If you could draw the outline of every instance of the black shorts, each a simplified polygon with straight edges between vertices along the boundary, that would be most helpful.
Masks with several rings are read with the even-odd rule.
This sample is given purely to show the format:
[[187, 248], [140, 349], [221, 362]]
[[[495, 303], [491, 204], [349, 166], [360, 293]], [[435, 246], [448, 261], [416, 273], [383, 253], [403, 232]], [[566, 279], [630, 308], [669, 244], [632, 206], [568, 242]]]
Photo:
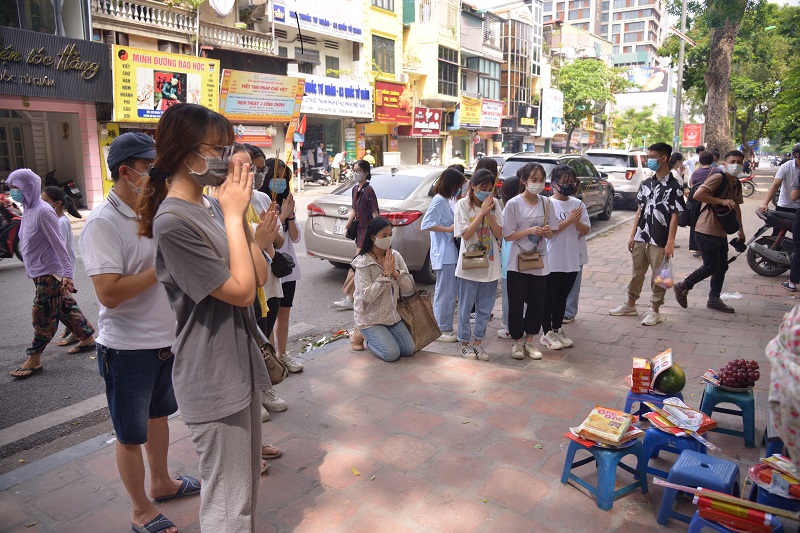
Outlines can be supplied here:
[[283, 296], [280, 303], [280, 307], [285, 308], [290, 308], [293, 306], [293, 302], [295, 294], [296, 286], [296, 281], [292, 281], [288, 282], [284, 282], [282, 285], [283, 292]]

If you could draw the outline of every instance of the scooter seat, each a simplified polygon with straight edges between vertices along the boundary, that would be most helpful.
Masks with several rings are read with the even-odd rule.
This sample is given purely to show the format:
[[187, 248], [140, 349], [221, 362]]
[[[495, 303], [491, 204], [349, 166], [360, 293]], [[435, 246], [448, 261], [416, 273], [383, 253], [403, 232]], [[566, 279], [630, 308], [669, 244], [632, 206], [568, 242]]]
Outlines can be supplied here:
[[795, 219], [795, 213], [790, 212], [776, 211], [772, 211], [772, 213], [771, 214], [779, 218], [781, 218], [792, 221]]

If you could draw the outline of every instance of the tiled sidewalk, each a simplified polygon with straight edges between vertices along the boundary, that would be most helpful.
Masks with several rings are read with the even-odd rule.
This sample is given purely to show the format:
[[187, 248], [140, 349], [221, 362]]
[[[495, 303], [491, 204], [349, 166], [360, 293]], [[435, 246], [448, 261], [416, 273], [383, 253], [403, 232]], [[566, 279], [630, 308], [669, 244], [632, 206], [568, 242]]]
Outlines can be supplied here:
[[[391, 531], [610, 531], [614, 532], [663, 530], [654, 522], [662, 491], [651, 483], [649, 494], [634, 493], [616, 502], [611, 512], [601, 512], [586, 493], [559, 482], [566, 440], [561, 436], [569, 426], [578, 424], [595, 404], [623, 407], [631, 356], [650, 356], [670, 346], [690, 379], [684, 394], [689, 405], [699, 405], [699, 374], [737, 357], [755, 358], [767, 369], [762, 347], [774, 336], [781, 317], [794, 303], [778, 284], [783, 278], [762, 278], [749, 271], [744, 256], [732, 264], [724, 291], [741, 293], [742, 299], [727, 302], [739, 311], [731, 316], [706, 310], [704, 284], [691, 293], [689, 310], [680, 310], [670, 293], [662, 312], [668, 321], [647, 329], [632, 317], [610, 317], [606, 311], [624, 297], [630, 267], [625, 245], [631, 227], [627, 224], [589, 241], [591, 261], [585, 273], [578, 321], [566, 327], [576, 346], [559, 352], [546, 352], [543, 361], [515, 361], [507, 354], [511, 344], [494, 336], [500, 320], [492, 320], [485, 345], [493, 360], [488, 363], [457, 358], [455, 344], [434, 343], [428, 351], [389, 365], [364, 352], [354, 354], [344, 342], [315, 352], [301, 375], [293, 375], [276, 389], [291, 407], [263, 425], [264, 439], [285, 450], [261, 482], [258, 531], [362, 532]], [[0, 531], [130, 531], [128, 501], [117, 473], [112, 445], [102, 443], [108, 436], [93, 443], [94, 452], [73, 451], [75, 459], [28, 464], [0, 479]], [[169, 458], [176, 474], [197, 475], [196, 458], [186, 426], [177, 417], [170, 422], [173, 440]], [[167, 503], [160, 509], [184, 531], [198, 531], [198, 498]], [[708, 437], [743, 468], [757, 461], [760, 449], [745, 449], [742, 440], [713, 433]], [[687, 250], [686, 232], [682, 230], [677, 261], [683, 275], [700, 263]], [[757, 395], [757, 433], [764, 429], [767, 393], [758, 390]], [[754, 215], [746, 215], [748, 233], [754, 231]], [[579, 471], [593, 480], [594, 468], [589, 465]], [[766, 389], [769, 373], [763, 370], [759, 386]], [[686, 530], [683, 524], [670, 521], [670, 529]], [[632, 478], [623, 472], [618, 478], [625, 484]], [[650, 297], [645, 289], [641, 304]], [[494, 316], [500, 317], [499, 299]]]

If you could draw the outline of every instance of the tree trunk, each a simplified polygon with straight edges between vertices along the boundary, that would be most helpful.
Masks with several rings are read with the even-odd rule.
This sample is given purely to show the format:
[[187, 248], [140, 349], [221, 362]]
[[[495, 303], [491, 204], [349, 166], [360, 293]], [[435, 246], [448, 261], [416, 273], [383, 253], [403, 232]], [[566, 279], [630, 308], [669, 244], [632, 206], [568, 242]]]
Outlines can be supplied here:
[[749, 156], [753, 151], [752, 147], [748, 144], [749, 139], [748, 134], [751, 126], [754, 120], [754, 115], [755, 109], [751, 106], [747, 112], [747, 118], [740, 123], [740, 131], [742, 142], [743, 152], [745, 156]]
[[707, 87], [706, 122], [705, 142], [709, 149], [717, 148], [723, 154], [732, 148], [731, 128], [729, 120], [729, 104], [731, 57], [735, 41], [748, 0], [714, 0], [708, 2], [710, 16], [721, 19], [712, 34], [707, 73], [703, 76]]
[[565, 154], [566, 153], [572, 153], [571, 145], [571, 141], [572, 135], [576, 128], [576, 126], [572, 125], [569, 129], [567, 133], [566, 150]]

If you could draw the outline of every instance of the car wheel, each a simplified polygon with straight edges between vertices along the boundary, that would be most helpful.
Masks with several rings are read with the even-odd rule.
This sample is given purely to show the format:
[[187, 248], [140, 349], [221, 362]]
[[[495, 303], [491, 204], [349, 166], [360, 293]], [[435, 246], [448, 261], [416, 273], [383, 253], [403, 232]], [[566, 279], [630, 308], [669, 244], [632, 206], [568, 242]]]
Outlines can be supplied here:
[[351, 265], [348, 263], [344, 263], [332, 261], [329, 261], [330, 264], [336, 268], [344, 269], [346, 268], [350, 268]]
[[425, 261], [421, 269], [415, 272], [414, 276], [419, 283], [428, 284], [432, 284], [436, 282], [436, 272], [432, 269], [430, 259], [430, 252], [428, 252], [425, 257]]
[[613, 196], [609, 195], [604, 210], [596, 217], [600, 220], [606, 221], [610, 219], [613, 212], [613, 205], [614, 203]]

